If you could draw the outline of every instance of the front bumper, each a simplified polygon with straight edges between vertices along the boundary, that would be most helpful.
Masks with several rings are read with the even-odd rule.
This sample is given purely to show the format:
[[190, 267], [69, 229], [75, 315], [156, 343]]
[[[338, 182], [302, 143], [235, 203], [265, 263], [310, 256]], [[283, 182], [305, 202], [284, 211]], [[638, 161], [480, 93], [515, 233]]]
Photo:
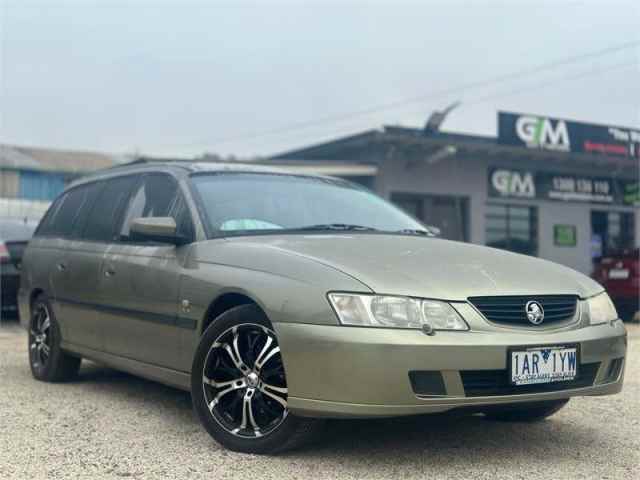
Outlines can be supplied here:
[[[518, 402], [526, 402], [567, 398], [573, 396], [614, 394], [622, 389], [626, 348], [626, 332], [621, 320], [601, 325], [551, 331], [539, 331], [506, 329], [502, 331], [441, 332], [429, 337], [421, 331], [282, 323], [274, 324], [282, 351], [289, 391], [288, 404], [292, 412], [299, 415], [318, 417], [367, 417], [408, 415], [441, 412], [456, 408]], [[590, 366], [593, 375], [587, 382], [562, 390], [507, 394], [471, 395], [463, 382], [464, 372], [506, 370], [508, 349], [514, 347], [579, 344], [579, 366]], [[440, 372], [443, 391], [438, 395], [416, 394], [408, 373], [415, 371]]]

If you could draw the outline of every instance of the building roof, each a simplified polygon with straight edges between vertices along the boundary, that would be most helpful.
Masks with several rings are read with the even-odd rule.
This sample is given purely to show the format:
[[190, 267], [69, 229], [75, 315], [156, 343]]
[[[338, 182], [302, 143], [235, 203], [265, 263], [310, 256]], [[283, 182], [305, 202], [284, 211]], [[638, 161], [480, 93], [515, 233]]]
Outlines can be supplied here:
[[0, 169], [45, 171], [76, 174], [114, 166], [125, 160], [122, 156], [86, 151], [65, 150], [19, 146], [0, 144]]
[[472, 159], [480, 156], [506, 160], [516, 160], [520, 162], [537, 163], [545, 168], [552, 164], [557, 166], [583, 168], [613, 172], [617, 175], [629, 176], [637, 179], [640, 171], [640, 165], [633, 159], [600, 154], [557, 152], [546, 150], [530, 149], [500, 144], [496, 137], [443, 132], [433, 132], [425, 133], [422, 129], [394, 126], [386, 126], [380, 130], [368, 130], [361, 133], [306, 147], [277, 154], [270, 157], [273, 162], [287, 161], [333, 163], [362, 163], [377, 164], [383, 159], [388, 159], [398, 155], [426, 158], [433, 155], [440, 155], [444, 149], [453, 148], [455, 155]]

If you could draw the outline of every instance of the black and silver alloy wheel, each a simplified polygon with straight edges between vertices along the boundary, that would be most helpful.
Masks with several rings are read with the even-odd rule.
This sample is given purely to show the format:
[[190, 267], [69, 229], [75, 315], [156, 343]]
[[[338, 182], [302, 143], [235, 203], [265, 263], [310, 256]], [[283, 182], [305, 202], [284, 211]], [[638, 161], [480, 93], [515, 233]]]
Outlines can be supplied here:
[[229, 433], [242, 437], [260, 437], [268, 434], [279, 426], [287, 416], [287, 388], [280, 351], [274, 331], [262, 325], [247, 323], [231, 327], [222, 333], [212, 345], [205, 360], [202, 379], [205, 401], [214, 419]]
[[289, 386], [286, 379], [285, 364], [274, 328], [264, 312], [256, 304], [246, 304], [232, 308], [215, 318], [202, 335], [194, 356], [191, 373], [191, 391], [194, 409], [203, 425], [211, 436], [226, 448], [247, 453], [271, 454], [301, 446], [314, 438], [324, 425], [322, 420], [297, 416], [289, 411]]
[[32, 329], [30, 330], [29, 343], [29, 349], [32, 363], [34, 367], [46, 367], [51, 354], [51, 318], [47, 304], [42, 303], [38, 303], [34, 311], [33, 316]]
[[28, 338], [28, 348], [31, 371], [36, 379], [49, 382], [61, 382], [70, 380], [77, 375], [81, 361], [80, 357], [68, 354], [61, 347], [61, 337], [60, 328], [50, 303], [46, 295], [41, 294], [33, 302], [31, 306], [31, 321]]

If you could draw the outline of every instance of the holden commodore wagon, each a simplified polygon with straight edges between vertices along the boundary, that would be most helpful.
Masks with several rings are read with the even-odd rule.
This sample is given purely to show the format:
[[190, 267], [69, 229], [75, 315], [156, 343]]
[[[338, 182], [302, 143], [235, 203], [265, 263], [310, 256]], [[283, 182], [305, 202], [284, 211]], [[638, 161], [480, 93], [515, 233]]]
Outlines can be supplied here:
[[553, 415], [574, 396], [615, 394], [622, 389], [626, 346], [626, 331], [604, 289], [588, 277], [556, 264], [510, 252], [435, 238], [433, 231], [362, 187], [336, 178], [295, 174], [273, 168], [227, 164], [168, 162], [140, 162], [107, 170], [76, 182], [54, 201], [24, 255], [19, 301], [23, 325], [28, 329], [28, 355], [33, 376], [41, 381], [60, 382], [76, 376], [82, 358], [190, 391], [197, 416], [214, 439], [233, 450], [268, 454], [298, 445], [313, 437], [326, 418], [385, 417], [431, 413], [463, 408], [500, 421], [534, 421]]

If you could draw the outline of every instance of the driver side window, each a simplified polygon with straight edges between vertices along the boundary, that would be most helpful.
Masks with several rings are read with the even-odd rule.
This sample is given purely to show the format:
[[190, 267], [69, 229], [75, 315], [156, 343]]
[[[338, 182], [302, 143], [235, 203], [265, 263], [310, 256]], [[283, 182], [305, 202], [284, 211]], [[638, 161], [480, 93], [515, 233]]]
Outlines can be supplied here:
[[193, 239], [193, 226], [190, 213], [176, 180], [171, 176], [164, 174], [149, 174], [143, 176], [133, 193], [120, 232], [120, 241], [132, 241], [130, 234], [130, 226], [133, 219], [152, 217], [174, 217], [179, 234], [191, 240]]

